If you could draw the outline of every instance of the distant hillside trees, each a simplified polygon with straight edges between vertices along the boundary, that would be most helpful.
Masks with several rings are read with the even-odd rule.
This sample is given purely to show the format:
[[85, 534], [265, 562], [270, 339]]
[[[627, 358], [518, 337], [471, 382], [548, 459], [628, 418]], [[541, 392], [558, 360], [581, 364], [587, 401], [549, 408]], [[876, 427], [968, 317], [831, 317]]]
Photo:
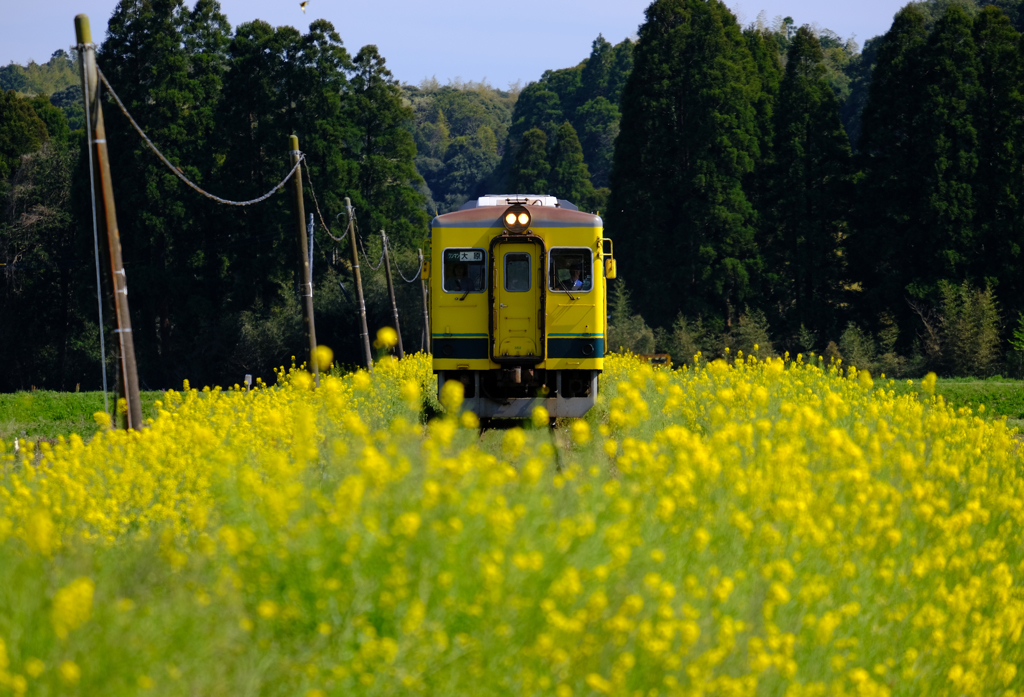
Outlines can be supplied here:
[[430, 213], [454, 211], [464, 202], [488, 193], [488, 187], [500, 188], [500, 182], [494, 182], [494, 174], [504, 152], [513, 106], [518, 95], [517, 89], [499, 90], [484, 83], [456, 82], [442, 86], [435, 80], [425, 80], [417, 87], [406, 85], [401, 88], [413, 111], [411, 126], [417, 149], [416, 166], [425, 181]]

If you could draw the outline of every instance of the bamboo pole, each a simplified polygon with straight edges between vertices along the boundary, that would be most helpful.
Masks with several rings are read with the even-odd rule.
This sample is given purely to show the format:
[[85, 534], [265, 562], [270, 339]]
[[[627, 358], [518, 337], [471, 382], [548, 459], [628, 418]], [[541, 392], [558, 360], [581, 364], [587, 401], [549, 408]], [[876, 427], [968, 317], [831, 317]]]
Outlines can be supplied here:
[[143, 425], [137, 368], [130, 317], [126, 276], [123, 264], [103, 115], [98, 95], [98, 76], [88, 15], [80, 14], [75, 17], [76, 36], [80, 49], [82, 69], [83, 94], [89, 100], [86, 105], [92, 126], [92, 133], [87, 134], [89, 138], [89, 152], [99, 176], [98, 189], [92, 192], [102, 206], [106, 227], [116, 316], [118, 327], [115, 331], [119, 339], [122, 386], [126, 407], [124, 427], [140, 431]]
[[354, 220], [354, 210], [348, 196], [345, 201], [348, 218], [348, 227], [349, 239], [352, 252], [353, 273], [355, 277], [363, 341], [367, 368], [368, 372], [373, 373], [373, 364], [366, 318], [366, 311], [362, 285]]
[[404, 351], [398, 313], [390, 262], [386, 234], [384, 230], [381, 230], [383, 252], [389, 296], [391, 302], [397, 340], [398, 358], [403, 360], [404, 356]]
[[317, 347], [315, 330], [309, 250], [306, 233], [303, 190], [301, 172], [299, 143], [296, 135], [290, 135], [289, 140], [291, 160], [295, 170], [293, 186], [295, 197], [296, 220], [298, 233], [299, 277], [301, 286], [303, 318], [309, 345], [309, 360], [310, 370], [314, 375], [315, 383], [319, 388], [319, 370], [316, 352]]

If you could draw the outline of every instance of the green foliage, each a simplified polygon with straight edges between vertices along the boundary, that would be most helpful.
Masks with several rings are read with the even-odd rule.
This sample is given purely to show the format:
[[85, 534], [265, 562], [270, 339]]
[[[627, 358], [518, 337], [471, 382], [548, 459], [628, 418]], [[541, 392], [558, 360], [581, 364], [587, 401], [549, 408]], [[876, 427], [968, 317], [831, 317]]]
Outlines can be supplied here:
[[977, 154], [978, 165], [972, 185], [975, 200], [973, 221], [976, 232], [976, 242], [970, 256], [970, 277], [994, 279], [1003, 306], [1011, 315], [1024, 309], [1024, 277], [1019, 271], [1024, 258], [1024, 225], [1019, 212], [1024, 199], [1024, 169], [1020, 166], [1024, 153], [1024, 126], [1019, 117], [1024, 105], [1024, 70], [1020, 50], [1021, 35], [1011, 26], [1010, 20], [997, 9], [989, 6], [977, 16], [972, 31], [978, 54], [978, 89], [973, 110], [973, 122], [978, 138]]
[[771, 339], [769, 323], [763, 311], [747, 307], [745, 312], [741, 314], [726, 339], [726, 343], [731, 349], [743, 351], [745, 355], [754, 355], [761, 359], [776, 355]]
[[582, 208], [589, 208], [594, 196], [594, 191], [587, 166], [584, 161], [583, 152], [575, 130], [568, 121], [559, 126], [550, 156], [552, 164], [550, 172], [548, 191], [555, 196], [575, 203]]
[[[632, 70], [634, 44], [628, 39], [614, 47], [599, 35], [593, 43], [590, 56], [580, 64], [571, 68], [545, 71], [540, 81], [526, 86], [516, 102], [502, 162], [495, 172], [495, 189], [505, 188], [512, 183], [510, 178], [516, 154], [522, 147], [525, 133], [536, 128], [542, 130], [552, 144], [558, 141], [558, 129], [568, 120], [576, 132], [592, 186], [597, 189], [607, 188], [612, 167], [614, 143], [619, 133], [620, 110], [619, 105], [625, 84]], [[572, 201], [583, 208], [600, 209], [606, 196], [594, 194], [588, 199]]]
[[63, 111], [51, 103], [50, 99], [41, 95], [28, 100], [29, 105], [46, 127], [47, 137], [59, 142], [66, 143], [70, 135], [70, 131], [68, 121]]
[[72, 389], [76, 383], [92, 386], [100, 383], [99, 332], [96, 322], [96, 287], [91, 229], [85, 234], [90, 217], [77, 218], [72, 202], [87, 193], [88, 173], [80, 170], [78, 144], [50, 140], [37, 151], [25, 156], [10, 181], [11, 185], [3, 199], [0, 220], [0, 263], [5, 282], [0, 295], [0, 325], [11, 328], [0, 343], [0, 362], [7, 367], [0, 376], [0, 390], [29, 389], [32, 385], [49, 389]]
[[846, 273], [841, 247], [850, 196], [847, 190], [850, 178], [850, 147], [839, 118], [837, 101], [825, 78], [824, 58], [819, 41], [807, 27], [800, 27], [789, 44], [785, 76], [780, 87], [774, 122], [774, 160], [771, 164], [762, 238], [765, 257], [767, 288], [774, 306], [787, 308], [785, 319], [791, 332], [803, 324], [828, 332], [836, 329], [834, 309], [842, 299], [843, 283]]
[[539, 128], [533, 128], [523, 134], [522, 140], [515, 154], [512, 168], [509, 175], [509, 184], [511, 192], [538, 194], [546, 193], [548, 187], [547, 177], [551, 169], [548, 163], [547, 150], [548, 139], [544, 131]]
[[26, 67], [13, 63], [0, 68], [0, 90], [14, 90], [26, 96], [54, 94], [74, 85], [80, 85], [81, 80], [76, 56], [70, 56], [62, 49], [57, 49], [46, 63], [40, 65], [31, 60]]
[[80, 84], [75, 84], [51, 95], [50, 102], [64, 113], [71, 131], [77, 131], [85, 128], [85, 122], [84, 107], [82, 101], [82, 89]]
[[22, 99], [12, 90], [0, 93], [0, 179], [5, 180], [17, 169], [20, 156], [38, 149], [48, 136], [46, 125], [28, 100]]
[[679, 315], [673, 325], [670, 333], [666, 336], [663, 347], [672, 357], [673, 364], [677, 366], [694, 362], [698, 353], [705, 361], [716, 357], [718, 350], [716, 339], [705, 325], [702, 318], [698, 317], [694, 320], [690, 320], [683, 315]]
[[1013, 328], [1012, 336], [1009, 341], [1012, 351], [1011, 362], [1013, 368], [1018, 375], [1024, 373], [1024, 313], [1018, 313], [1018, 318], [1017, 325]]
[[375, 232], [385, 228], [396, 241], [417, 245], [425, 236], [428, 218], [423, 208], [425, 202], [422, 195], [413, 187], [423, 182], [415, 168], [416, 145], [405, 125], [413, 118], [412, 110], [403, 103], [401, 91], [374, 45], [362, 48], [353, 60], [355, 71], [350, 83], [352, 87], [349, 111], [354, 128], [354, 137], [349, 143], [351, 158], [358, 163], [358, 202], [364, 206], [363, 223]]
[[417, 147], [416, 168], [427, 184], [428, 210], [444, 213], [455, 210], [465, 201], [485, 194], [497, 166], [503, 154], [517, 92], [498, 90], [485, 83], [455, 82], [442, 86], [435, 80], [425, 80], [418, 87], [404, 85], [402, 89], [414, 112], [412, 128]]
[[635, 289], [649, 319], [659, 325], [671, 322], [680, 310], [689, 315], [728, 317], [752, 294], [752, 279], [760, 265], [754, 234], [754, 212], [742, 186], [759, 155], [756, 100], [760, 81], [743, 36], [730, 11], [718, 0], [659, 0], [648, 7], [634, 54], [634, 68], [623, 94], [621, 131], [616, 143], [607, 223], [619, 242], [620, 267], [625, 273], [658, 280]]
[[854, 274], [864, 288], [863, 301], [872, 315], [888, 311], [896, 317], [909, 319], [905, 301], [910, 276], [932, 268], [933, 259], [925, 258], [932, 239], [922, 248], [923, 224], [928, 161], [925, 137], [926, 64], [924, 55], [927, 36], [924, 17], [912, 4], [898, 12], [878, 51], [867, 103], [864, 110], [859, 148], [861, 170], [856, 224], [848, 242]]
[[876, 362], [877, 354], [877, 347], [869, 332], [863, 330], [852, 322], [847, 325], [840, 338], [838, 346], [846, 367], [854, 366], [859, 370], [866, 370], [874, 374], [878, 373]]
[[1001, 315], [993, 289], [989, 285], [983, 290], [972, 287], [967, 281], [957, 286], [944, 281], [940, 287], [942, 305], [940, 324], [943, 352], [943, 365], [950, 375], [985, 377], [991, 374], [1000, 357], [999, 338], [1001, 326]]
[[630, 292], [626, 288], [624, 279], [620, 278], [613, 284], [609, 306], [609, 318], [606, 334], [606, 352], [630, 352], [636, 354], [649, 354], [655, 351], [655, 336], [653, 330], [647, 325], [642, 316], [633, 313], [630, 298]]

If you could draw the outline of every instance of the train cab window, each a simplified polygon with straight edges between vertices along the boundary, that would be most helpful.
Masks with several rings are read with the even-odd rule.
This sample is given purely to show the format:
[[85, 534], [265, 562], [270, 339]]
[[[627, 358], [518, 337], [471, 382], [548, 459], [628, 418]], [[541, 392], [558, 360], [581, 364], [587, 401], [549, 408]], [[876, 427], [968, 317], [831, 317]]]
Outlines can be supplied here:
[[506, 253], [505, 258], [505, 271], [504, 276], [505, 290], [511, 292], [525, 292], [531, 289], [531, 258], [529, 253]]
[[485, 268], [485, 253], [483, 249], [463, 248], [448, 248], [443, 251], [442, 279], [444, 291], [456, 293], [482, 292], [486, 289]]
[[593, 253], [591, 249], [585, 247], [581, 248], [551, 248], [549, 256], [549, 286], [552, 291], [571, 291], [587, 292], [593, 288]]

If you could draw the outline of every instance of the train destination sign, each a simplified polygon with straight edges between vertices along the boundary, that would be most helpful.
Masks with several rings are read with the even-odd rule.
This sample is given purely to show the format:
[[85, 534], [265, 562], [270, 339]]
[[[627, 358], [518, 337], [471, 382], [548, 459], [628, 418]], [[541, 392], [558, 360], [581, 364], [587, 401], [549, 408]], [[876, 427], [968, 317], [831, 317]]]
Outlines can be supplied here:
[[478, 250], [449, 250], [445, 252], [445, 262], [478, 262], [483, 261], [483, 252]]

